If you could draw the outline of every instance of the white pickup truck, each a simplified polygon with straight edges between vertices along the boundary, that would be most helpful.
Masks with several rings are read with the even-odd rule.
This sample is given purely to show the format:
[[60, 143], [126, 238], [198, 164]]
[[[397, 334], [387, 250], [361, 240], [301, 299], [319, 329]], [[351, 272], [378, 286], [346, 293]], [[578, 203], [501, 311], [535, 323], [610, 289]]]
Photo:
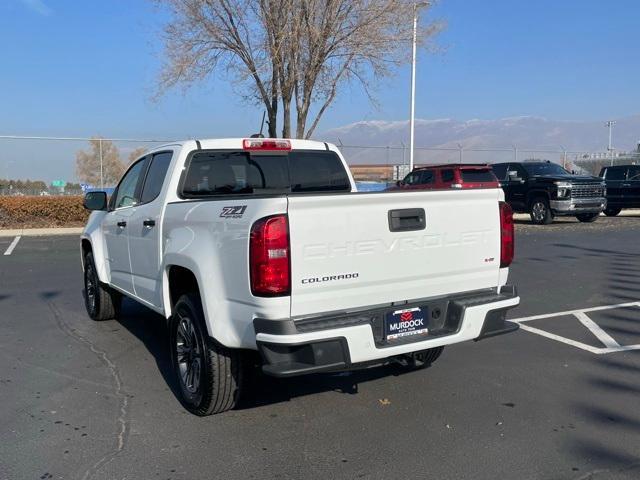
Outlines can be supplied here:
[[117, 317], [122, 294], [128, 296], [164, 316], [168, 320], [172, 361], [185, 407], [199, 416], [222, 412], [236, 405], [243, 383], [243, 361], [247, 350], [259, 350], [266, 375], [289, 376], [325, 371], [341, 371], [396, 361], [413, 367], [428, 365], [439, 357], [445, 345], [487, 337], [515, 330], [518, 326], [505, 320], [506, 312], [520, 303], [515, 288], [506, 284], [514, 249], [513, 216], [499, 188], [358, 193], [344, 158], [334, 145], [311, 140], [247, 139], [192, 140], [158, 147], [130, 165], [108, 202], [105, 192], [88, 192], [83, 203], [92, 212], [81, 238], [86, 308], [91, 319], [103, 320]]

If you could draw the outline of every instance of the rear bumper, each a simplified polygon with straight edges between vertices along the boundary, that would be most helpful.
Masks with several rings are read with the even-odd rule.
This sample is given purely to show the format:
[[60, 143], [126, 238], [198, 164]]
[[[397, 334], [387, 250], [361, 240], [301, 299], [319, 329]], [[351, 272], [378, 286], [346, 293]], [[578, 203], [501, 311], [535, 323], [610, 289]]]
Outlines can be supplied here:
[[499, 294], [494, 290], [413, 302], [405, 306], [428, 305], [430, 311], [439, 310], [443, 314], [437, 319], [432, 319], [429, 336], [417, 341], [410, 338], [403, 341], [386, 342], [383, 337], [383, 325], [385, 313], [399, 306], [391, 306], [364, 311], [311, 318], [275, 320], [254, 319], [256, 342], [264, 362], [263, 369], [265, 373], [278, 377], [292, 376], [323, 371], [339, 371], [359, 368], [366, 365], [387, 363], [396, 357], [441, 346], [472, 340], [478, 340], [518, 330], [518, 325], [506, 320], [506, 312], [520, 303], [515, 287], [504, 286]]
[[607, 204], [605, 197], [597, 197], [593, 198], [573, 198], [565, 200], [550, 200], [550, 207], [556, 215], [573, 215], [581, 213], [599, 213], [603, 211]]

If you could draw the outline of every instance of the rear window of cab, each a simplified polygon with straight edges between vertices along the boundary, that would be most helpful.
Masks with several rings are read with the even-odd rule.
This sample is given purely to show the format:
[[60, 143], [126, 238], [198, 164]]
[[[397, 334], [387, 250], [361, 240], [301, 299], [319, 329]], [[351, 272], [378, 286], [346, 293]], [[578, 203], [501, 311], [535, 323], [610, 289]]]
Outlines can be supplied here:
[[204, 150], [192, 153], [189, 159], [181, 189], [181, 195], [188, 198], [210, 196], [294, 193], [351, 192], [351, 184], [342, 162], [333, 151], [313, 151], [265, 152], [255, 153], [244, 151], [210, 151]]
[[481, 183], [496, 182], [497, 178], [490, 169], [461, 169], [461, 175], [463, 183]]

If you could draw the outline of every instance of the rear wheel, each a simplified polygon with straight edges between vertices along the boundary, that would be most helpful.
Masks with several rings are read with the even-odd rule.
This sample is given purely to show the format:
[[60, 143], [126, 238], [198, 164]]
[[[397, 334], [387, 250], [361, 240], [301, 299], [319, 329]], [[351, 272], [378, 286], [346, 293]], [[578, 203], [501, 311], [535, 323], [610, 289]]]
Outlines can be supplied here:
[[88, 252], [84, 258], [84, 289], [85, 307], [90, 318], [97, 321], [112, 319], [117, 317], [121, 301], [121, 295], [106, 285], [102, 284], [99, 280], [92, 252]]
[[609, 207], [604, 210], [605, 215], [611, 217], [616, 216], [621, 212], [621, 208], [609, 208]]
[[591, 223], [595, 221], [596, 221], [599, 216], [599, 213], [591, 213], [587, 214], [577, 214], [576, 217], [580, 222], [587, 223]]
[[530, 213], [531, 221], [535, 224], [550, 224], [553, 220], [553, 215], [549, 206], [548, 200], [543, 197], [537, 197], [532, 200], [530, 204]]
[[170, 341], [172, 364], [180, 389], [182, 403], [189, 411], [200, 416], [204, 416], [231, 410], [236, 404], [240, 395], [243, 377], [240, 352], [215, 343], [207, 334], [200, 298], [195, 294], [185, 294], [180, 297], [174, 308], [174, 313], [170, 322]]

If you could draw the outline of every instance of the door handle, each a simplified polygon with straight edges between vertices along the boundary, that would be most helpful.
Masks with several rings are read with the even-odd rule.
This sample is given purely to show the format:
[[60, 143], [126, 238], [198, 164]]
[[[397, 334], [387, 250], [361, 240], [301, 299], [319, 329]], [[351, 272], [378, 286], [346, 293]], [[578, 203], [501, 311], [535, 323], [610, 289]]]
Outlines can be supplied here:
[[151, 219], [147, 219], [143, 221], [143, 226], [150, 228], [154, 227], [156, 223], [155, 220]]
[[630, 187], [632, 185], [629, 183], [623, 183], [622, 186], [626, 187]]
[[125, 228], [127, 224], [127, 222], [125, 221], [119, 221], [118, 223], [117, 221], [117, 226], [121, 228]]
[[400, 209], [388, 211], [388, 216], [389, 230], [392, 232], [413, 231], [424, 230], [426, 227], [426, 218], [424, 209], [420, 208], [415, 208], [411, 209]]

